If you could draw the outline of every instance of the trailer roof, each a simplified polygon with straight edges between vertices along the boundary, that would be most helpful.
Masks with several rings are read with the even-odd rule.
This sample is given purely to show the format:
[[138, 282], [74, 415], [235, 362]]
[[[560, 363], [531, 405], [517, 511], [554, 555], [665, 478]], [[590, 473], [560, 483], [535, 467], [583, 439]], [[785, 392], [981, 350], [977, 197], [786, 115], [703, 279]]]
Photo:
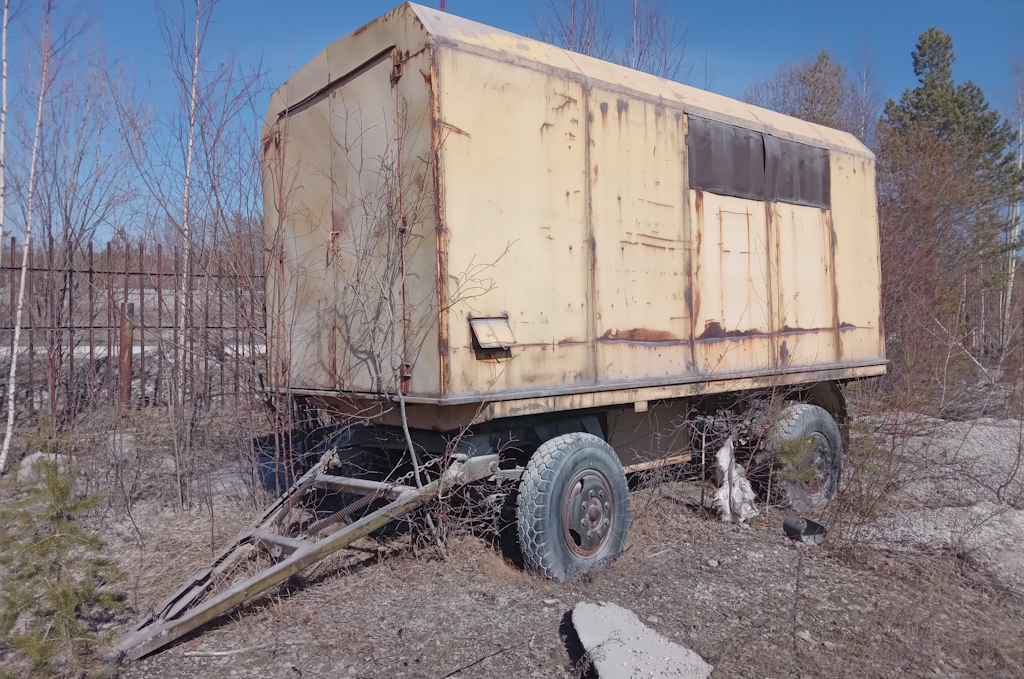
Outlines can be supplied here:
[[[413, 3], [406, 3], [330, 45], [279, 89], [272, 99], [270, 118], [277, 117], [283, 109], [295, 105], [361, 63], [352, 64], [349, 47], [364, 53], [367, 40], [380, 28], [380, 39], [396, 38], [403, 34], [407, 39], [419, 28], [427, 33], [427, 41], [452, 48], [554, 73], [629, 96], [677, 106], [687, 113], [763, 132], [799, 142], [873, 158], [873, 154], [851, 134], [811, 123], [710, 92], [571, 51]], [[406, 24], [396, 31], [396, 23]]]

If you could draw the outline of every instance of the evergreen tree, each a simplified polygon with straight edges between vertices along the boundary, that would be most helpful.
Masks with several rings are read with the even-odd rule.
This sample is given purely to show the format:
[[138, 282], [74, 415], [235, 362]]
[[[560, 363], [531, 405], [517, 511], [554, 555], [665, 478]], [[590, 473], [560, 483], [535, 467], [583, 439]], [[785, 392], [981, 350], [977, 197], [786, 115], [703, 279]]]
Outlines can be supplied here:
[[912, 55], [918, 86], [905, 91], [898, 101], [889, 100], [877, 129], [877, 159], [884, 315], [888, 351], [894, 362], [894, 375], [913, 376], [917, 383], [937, 387], [941, 402], [951, 401], [950, 384], [966, 385], [986, 355], [994, 356], [1003, 344], [997, 306], [1006, 287], [1004, 269], [1009, 206], [1021, 189], [1021, 176], [1012, 157], [1014, 138], [1011, 126], [989, 106], [981, 89], [970, 80], [958, 85], [953, 80], [954, 51], [951, 37], [935, 27], [923, 32]]
[[953, 82], [952, 65], [956, 58], [951, 37], [939, 29], [933, 27], [921, 33], [917, 47], [912, 54], [914, 71], [920, 82], [918, 87], [906, 90], [898, 102], [889, 99], [885, 107], [886, 123], [899, 134], [925, 133], [946, 144], [952, 144], [959, 152], [958, 171], [975, 176], [975, 189], [983, 192], [977, 197], [983, 202], [1011, 199], [1020, 189], [1021, 179], [1011, 152], [1014, 142], [1014, 131], [1011, 124], [990, 108], [981, 89], [970, 80], [958, 85]]

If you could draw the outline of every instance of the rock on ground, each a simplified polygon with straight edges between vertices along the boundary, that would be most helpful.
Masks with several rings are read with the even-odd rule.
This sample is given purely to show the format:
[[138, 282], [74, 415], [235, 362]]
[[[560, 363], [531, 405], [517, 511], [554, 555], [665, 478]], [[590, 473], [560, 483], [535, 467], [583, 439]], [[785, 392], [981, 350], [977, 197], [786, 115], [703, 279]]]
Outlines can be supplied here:
[[41, 476], [39, 472], [36, 468], [37, 463], [42, 461], [64, 465], [66, 464], [66, 459], [62, 456], [51, 453], [45, 453], [40, 451], [26, 456], [21, 462], [18, 470], [17, 477], [18, 481], [23, 482], [33, 481]]
[[580, 641], [602, 679], [624, 679], [636, 677], [659, 679], [706, 679], [714, 669], [695, 652], [672, 642], [641, 622], [633, 612], [611, 603], [596, 604], [583, 602], [576, 605], [573, 611], [572, 620]]

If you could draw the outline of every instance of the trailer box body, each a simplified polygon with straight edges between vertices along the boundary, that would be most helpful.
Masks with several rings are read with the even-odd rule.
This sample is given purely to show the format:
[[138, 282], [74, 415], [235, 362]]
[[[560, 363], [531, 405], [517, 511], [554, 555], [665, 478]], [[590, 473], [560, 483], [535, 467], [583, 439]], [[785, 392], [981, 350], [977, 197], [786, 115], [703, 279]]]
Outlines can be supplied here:
[[783, 384], [806, 384], [883, 374], [886, 365], [880, 310], [879, 244], [873, 155], [853, 136], [411, 4], [407, 4], [332, 44], [273, 94], [263, 134], [268, 332], [272, 387], [307, 396], [336, 411], [384, 415], [400, 390], [415, 427], [444, 430], [474, 420], [629, 404]]

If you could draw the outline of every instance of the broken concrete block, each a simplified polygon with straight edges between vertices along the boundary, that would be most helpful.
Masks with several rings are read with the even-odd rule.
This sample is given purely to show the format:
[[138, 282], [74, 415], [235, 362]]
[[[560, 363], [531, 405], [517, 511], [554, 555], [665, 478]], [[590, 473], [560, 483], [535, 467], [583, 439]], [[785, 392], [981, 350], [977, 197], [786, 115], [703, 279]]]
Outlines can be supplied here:
[[693, 651], [670, 641], [646, 625], [632, 612], [611, 603], [580, 603], [573, 609], [572, 620], [581, 643], [602, 679], [626, 679], [636, 677], [659, 679], [707, 679], [714, 668]]

